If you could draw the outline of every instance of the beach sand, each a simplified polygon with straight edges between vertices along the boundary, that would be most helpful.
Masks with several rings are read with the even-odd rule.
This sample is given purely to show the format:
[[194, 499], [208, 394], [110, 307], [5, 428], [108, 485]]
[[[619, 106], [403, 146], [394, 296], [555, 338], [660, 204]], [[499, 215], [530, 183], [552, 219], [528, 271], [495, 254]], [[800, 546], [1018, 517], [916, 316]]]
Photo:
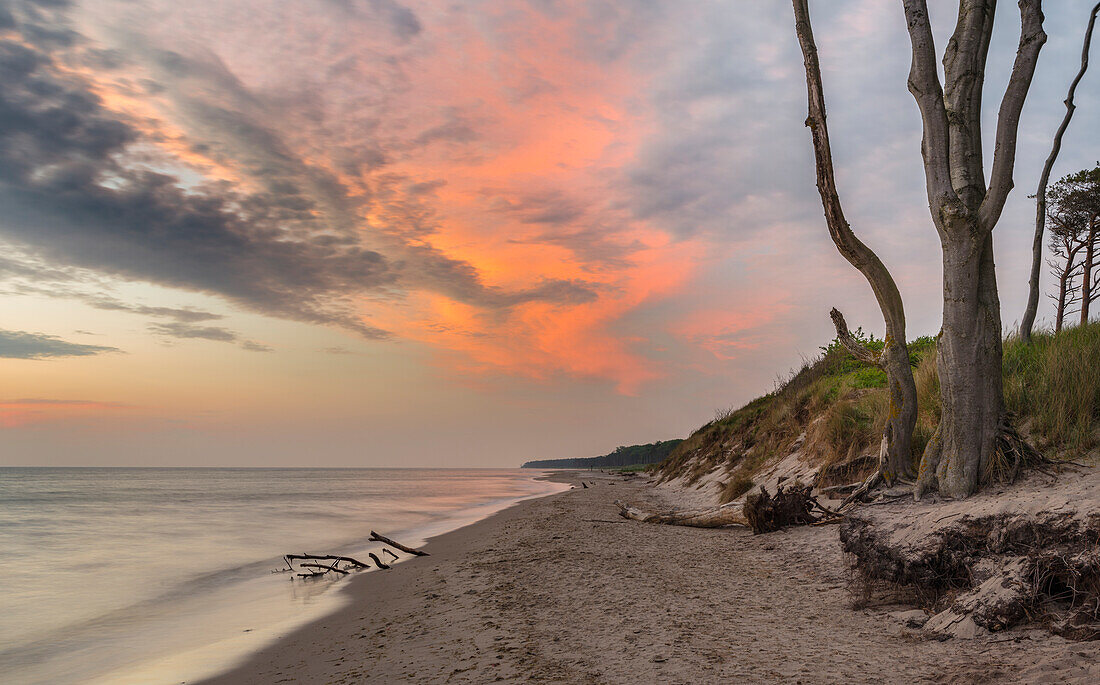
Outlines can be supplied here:
[[758, 537], [743, 529], [697, 529], [639, 523], [619, 518], [613, 499], [626, 499], [655, 509], [671, 505], [669, 491], [611, 475], [580, 471], [554, 475], [591, 486], [518, 504], [483, 521], [433, 539], [426, 548], [432, 556], [413, 559], [385, 572], [373, 572], [350, 579], [345, 590], [352, 601], [346, 609], [290, 634], [209, 684], [411, 682], [710, 683], [724, 681], [758, 683], [997, 682], [1100, 683], [1100, 642], [1070, 642], [1039, 629], [1020, 629], [972, 640], [928, 638], [891, 615], [913, 607], [887, 605], [854, 610], [836, 526], [802, 527]]

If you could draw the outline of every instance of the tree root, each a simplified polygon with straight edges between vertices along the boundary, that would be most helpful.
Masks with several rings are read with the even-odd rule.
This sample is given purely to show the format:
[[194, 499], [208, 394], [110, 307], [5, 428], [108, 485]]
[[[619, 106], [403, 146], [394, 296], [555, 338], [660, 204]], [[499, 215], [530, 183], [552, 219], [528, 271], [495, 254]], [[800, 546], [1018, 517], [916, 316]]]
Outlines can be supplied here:
[[822, 511], [827, 517], [838, 517], [836, 513], [822, 506], [812, 495], [812, 486], [796, 483], [788, 487], [778, 486], [773, 498], [762, 485], [758, 493], [751, 494], [746, 498], [744, 508], [745, 516], [754, 534], [769, 533], [792, 525], [804, 525], [816, 523], [824, 518], [813, 513], [815, 507]]
[[1012, 415], [1006, 413], [999, 427], [995, 448], [995, 456], [990, 462], [989, 482], [996, 480], [1009, 484], [1015, 482], [1022, 467], [1037, 467], [1041, 468], [1055, 464], [1032, 446], [1021, 436], [1015, 427]]

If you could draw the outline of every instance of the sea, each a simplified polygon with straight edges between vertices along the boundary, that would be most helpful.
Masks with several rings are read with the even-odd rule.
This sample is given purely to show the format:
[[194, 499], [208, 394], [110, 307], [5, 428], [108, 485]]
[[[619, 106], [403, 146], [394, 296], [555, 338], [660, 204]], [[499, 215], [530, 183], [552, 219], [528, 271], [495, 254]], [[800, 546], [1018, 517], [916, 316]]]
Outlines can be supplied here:
[[382, 547], [368, 540], [371, 529], [409, 546], [484, 518], [519, 501], [561, 491], [569, 486], [544, 480], [541, 470], [500, 469], [7, 468], [0, 468], [0, 681], [14, 683], [182, 683], [217, 674], [295, 628], [344, 606], [347, 577], [299, 578], [279, 571], [286, 553], [342, 554], [359, 558]]

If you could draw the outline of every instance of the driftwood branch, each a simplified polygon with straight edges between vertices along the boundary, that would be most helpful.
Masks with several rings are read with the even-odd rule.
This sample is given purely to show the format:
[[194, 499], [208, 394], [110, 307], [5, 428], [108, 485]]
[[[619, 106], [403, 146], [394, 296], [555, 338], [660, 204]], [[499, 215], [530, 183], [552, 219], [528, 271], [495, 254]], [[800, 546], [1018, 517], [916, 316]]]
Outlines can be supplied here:
[[732, 525], [749, 526], [748, 522], [739, 504], [731, 504], [707, 510], [693, 510], [658, 512], [648, 512], [616, 499], [615, 503], [619, 508], [621, 517], [642, 522], [705, 528], [714, 528]]
[[369, 539], [372, 541], [382, 542], [402, 551], [415, 556], [428, 556], [429, 553], [417, 549], [411, 548], [396, 542], [391, 539], [381, 535], [371, 530]]
[[369, 565], [351, 557], [336, 555], [291, 554], [288, 554], [283, 557], [289, 563], [294, 560], [301, 560], [313, 562], [324, 560], [348, 563], [354, 567], [361, 568], [369, 568]]
[[368, 555], [375, 563], [379, 569], [390, 569], [391, 567], [385, 563], [380, 560], [378, 556], [373, 553], [368, 553]]
[[325, 573], [332, 571], [346, 576], [350, 571], [336, 567], [335, 565], [328, 565], [316, 563], [300, 563], [299, 568], [310, 568], [323, 569]]
[[1041, 268], [1047, 204], [1046, 193], [1052, 168], [1060, 151], [1063, 136], [1075, 112], [1074, 98], [1076, 89], [1088, 67], [1090, 46], [1100, 2], [1092, 8], [1084, 37], [1079, 70], [1071, 83], [1065, 101], [1066, 113], [1054, 137], [1051, 151], [1043, 167], [1036, 195], [1036, 222], [1033, 243], [1033, 259], [1029, 285], [1029, 299], [1021, 322], [1020, 333], [1021, 338], [1025, 343], [1030, 342], [1032, 329], [1037, 312], [1039, 296], [1039, 282]]
[[874, 473], [870, 476], [855, 490], [844, 500], [838, 510], [842, 511], [851, 504], [860, 501], [869, 491], [877, 486], [883, 479], [887, 464], [887, 458], [889, 447], [889, 435], [885, 433], [884, 434], [880, 444], [880, 449], [878, 467]]
[[[283, 556], [288, 568], [283, 571], [295, 571], [293, 561], [298, 561], [298, 569], [310, 569], [301, 573], [297, 573], [297, 577], [319, 577], [331, 573], [347, 575], [353, 570], [364, 570], [369, 569], [370, 565], [351, 557], [339, 555], [289, 554]], [[374, 553], [367, 553], [379, 569], [389, 569], [390, 566], [381, 561]]]

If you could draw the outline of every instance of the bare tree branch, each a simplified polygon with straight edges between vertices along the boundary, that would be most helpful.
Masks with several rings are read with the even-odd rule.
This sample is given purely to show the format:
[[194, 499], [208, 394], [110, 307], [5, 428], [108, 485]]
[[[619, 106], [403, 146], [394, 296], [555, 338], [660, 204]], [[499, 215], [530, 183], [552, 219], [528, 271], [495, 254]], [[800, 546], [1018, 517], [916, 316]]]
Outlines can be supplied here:
[[906, 344], [904, 306], [900, 293], [892, 276], [877, 255], [854, 234], [844, 216], [835, 180], [818, 55], [810, 20], [807, 0], [793, 0], [796, 31], [804, 58], [808, 98], [808, 116], [805, 122], [811, 131], [816, 163], [817, 184], [830, 234], [839, 252], [864, 275], [875, 295], [886, 325], [885, 343], [881, 354], [876, 355], [854, 341], [836, 308], [831, 312], [842, 343], [855, 356], [882, 369], [886, 373], [890, 394], [891, 415], [888, 421], [888, 458], [879, 470], [885, 483], [891, 484], [896, 477], [905, 477], [913, 474], [911, 447], [917, 407], [916, 390]]
[[940, 207], [956, 198], [951, 182], [948, 152], [949, 131], [943, 91], [938, 74], [934, 41], [925, 0], [904, 0], [904, 8], [907, 25], [912, 45], [912, 63], [907, 85], [915, 99], [921, 114], [923, 130], [922, 147], [926, 177], [926, 186], [929, 203], [934, 213], [938, 213]]
[[1047, 37], [1042, 26], [1044, 17], [1041, 8], [1041, 0], [1020, 0], [1021, 31], [1018, 49], [1009, 81], [999, 111], [994, 153], [989, 189], [979, 209], [979, 224], [983, 231], [991, 231], [998, 220], [1013, 184], [1013, 176], [1019, 119], [1033, 76], [1039, 53]]
[[838, 339], [844, 348], [858, 360], [871, 366], [881, 367], [880, 359], [878, 355], [858, 341], [850, 332], [843, 315], [838, 309], [834, 308], [829, 312], [836, 329]]

